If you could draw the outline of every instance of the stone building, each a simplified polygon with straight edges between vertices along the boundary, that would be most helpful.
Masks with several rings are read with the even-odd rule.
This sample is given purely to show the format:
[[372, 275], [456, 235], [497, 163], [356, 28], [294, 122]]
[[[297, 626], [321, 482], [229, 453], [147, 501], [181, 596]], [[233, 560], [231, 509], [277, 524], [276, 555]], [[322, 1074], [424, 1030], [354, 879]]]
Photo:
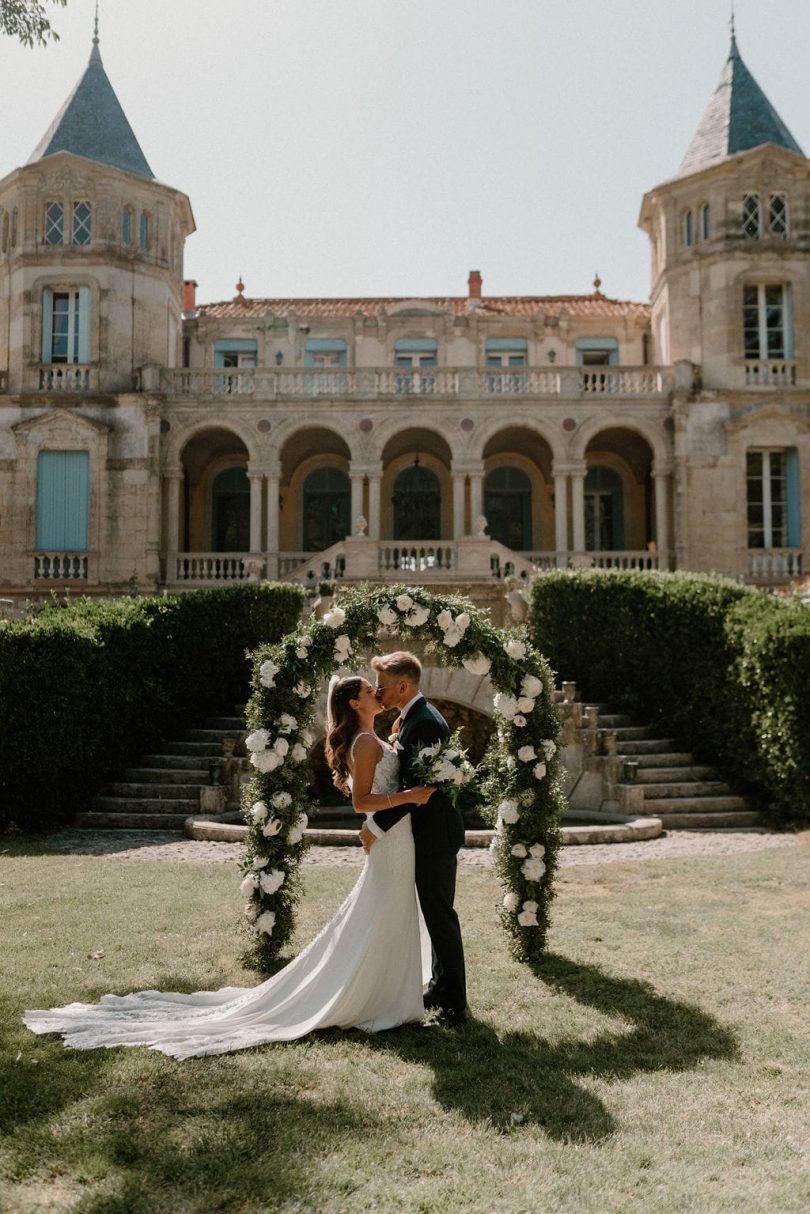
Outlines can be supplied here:
[[585, 296], [489, 297], [477, 270], [457, 298], [248, 299], [241, 284], [229, 302], [197, 303], [195, 282], [183, 281], [183, 245], [195, 224], [187, 196], [155, 180], [105, 73], [96, 37], [87, 70], [28, 163], [0, 179], [0, 597], [31, 600], [65, 588], [90, 594], [217, 585], [244, 578], [375, 579], [490, 584], [570, 565], [713, 570], [771, 584], [801, 576], [810, 516], [810, 163], [746, 68], [733, 38], [725, 69], [679, 171], [643, 199], [640, 222], [652, 245], [651, 303], [615, 301], [598, 289]]

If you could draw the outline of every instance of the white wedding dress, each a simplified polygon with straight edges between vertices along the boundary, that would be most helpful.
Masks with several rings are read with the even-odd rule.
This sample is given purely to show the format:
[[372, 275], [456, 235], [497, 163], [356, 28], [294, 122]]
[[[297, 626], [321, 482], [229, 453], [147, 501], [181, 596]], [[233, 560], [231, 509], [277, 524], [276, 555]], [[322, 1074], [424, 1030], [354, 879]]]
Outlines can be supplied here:
[[[423, 1018], [423, 983], [429, 980], [431, 968], [430, 942], [418, 906], [414, 882], [414, 847], [409, 814], [372, 845], [359, 880], [332, 920], [288, 966], [262, 984], [252, 988], [232, 987], [190, 994], [144, 991], [123, 996], [105, 995], [98, 1004], [75, 1003], [56, 1009], [27, 1011], [23, 1019], [34, 1033], [62, 1033], [65, 1046], [80, 1049], [142, 1045], [176, 1058], [221, 1054], [270, 1042], [292, 1041], [322, 1027], [357, 1028], [374, 1033]], [[381, 742], [382, 752], [370, 791], [382, 794], [398, 790], [398, 756]]]

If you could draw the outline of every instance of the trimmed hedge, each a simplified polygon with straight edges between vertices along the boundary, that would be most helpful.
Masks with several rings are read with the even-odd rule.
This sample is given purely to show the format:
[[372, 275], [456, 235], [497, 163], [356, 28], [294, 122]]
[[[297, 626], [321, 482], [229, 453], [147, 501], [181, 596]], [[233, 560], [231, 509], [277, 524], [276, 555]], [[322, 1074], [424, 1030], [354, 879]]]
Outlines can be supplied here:
[[66, 824], [108, 776], [155, 746], [173, 725], [231, 709], [248, 698], [252, 670], [248, 652], [265, 642], [275, 642], [298, 625], [304, 592], [292, 585], [251, 584], [174, 596], [81, 600], [48, 608], [31, 621], [6, 623], [0, 631], [0, 831], [13, 826], [28, 831], [45, 831]]
[[646, 573], [584, 570], [543, 575], [532, 587], [531, 619], [535, 642], [562, 678], [576, 681], [583, 695], [655, 725], [700, 759], [711, 763], [729, 783], [754, 795], [771, 822], [783, 824], [810, 818], [810, 709], [800, 691], [810, 675], [810, 610], [721, 577], [686, 573]]

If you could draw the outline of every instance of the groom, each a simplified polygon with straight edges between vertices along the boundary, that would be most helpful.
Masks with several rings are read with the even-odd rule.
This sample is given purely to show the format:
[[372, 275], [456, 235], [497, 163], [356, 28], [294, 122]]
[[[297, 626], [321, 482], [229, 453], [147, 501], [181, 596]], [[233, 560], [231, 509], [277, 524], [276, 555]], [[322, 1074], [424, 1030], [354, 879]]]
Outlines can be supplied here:
[[[453, 1028], [465, 1022], [466, 1016], [465, 964], [460, 926], [454, 907], [457, 853], [464, 841], [464, 827], [461, 812], [446, 795], [436, 791], [425, 806], [401, 806], [375, 813], [361, 831], [363, 846], [369, 847], [408, 812], [412, 813], [412, 825], [415, 848], [415, 877], [418, 896], [433, 949], [433, 970], [424, 1005], [435, 1013], [429, 1023]], [[445, 720], [420, 692], [421, 662], [410, 652], [398, 651], [374, 657], [371, 664], [377, 675], [378, 698], [385, 708], [399, 708], [400, 714], [396, 745], [400, 756], [400, 788], [413, 787], [421, 782], [411, 769], [419, 749], [450, 737], [450, 730]]]

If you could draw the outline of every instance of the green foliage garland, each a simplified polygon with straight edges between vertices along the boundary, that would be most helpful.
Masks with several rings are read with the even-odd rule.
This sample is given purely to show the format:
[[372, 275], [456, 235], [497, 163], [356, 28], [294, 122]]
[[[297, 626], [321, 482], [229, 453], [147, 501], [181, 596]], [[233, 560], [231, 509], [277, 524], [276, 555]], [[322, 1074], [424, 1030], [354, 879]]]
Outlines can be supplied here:
[[474, 674], [488, 673], [494, 687], [497, 731], [483, 762], [484, 812], [498, 831], [492, 848], [505, 891], [500, 913], [516, 958], [535, 961], [544, 951], [559, 841], [559, 821], [564, 800], [558, 783], [557, 716], [551, 701], [552, 673], [545, 659], [527, 641], [524, 630], [499, 631], [465, 598], [430, 593], [422, 587], [399, 587], [347, 591], [323, 620], [311, 620], [276, 646], [264, 645], [254, 655], [253, 694], [248, 706], [249, 746], [256, 772], [245, 791], [244, 810], [249, 830], [242, 866], [245, 913], [252, 935], [246, 959], [264, 973], [270, 970], [292, 935], [296, 902], [300, 894], [299, 866], [305, 846], [304, 831], [309, 794], [309, 733], [320, 683], [336, 671], [361, 668], [364, 655], [375, 650], [381, 634], [397, 638], [405, 649], [416, 640], [440, 655], [443, 664], [466, 668]]

